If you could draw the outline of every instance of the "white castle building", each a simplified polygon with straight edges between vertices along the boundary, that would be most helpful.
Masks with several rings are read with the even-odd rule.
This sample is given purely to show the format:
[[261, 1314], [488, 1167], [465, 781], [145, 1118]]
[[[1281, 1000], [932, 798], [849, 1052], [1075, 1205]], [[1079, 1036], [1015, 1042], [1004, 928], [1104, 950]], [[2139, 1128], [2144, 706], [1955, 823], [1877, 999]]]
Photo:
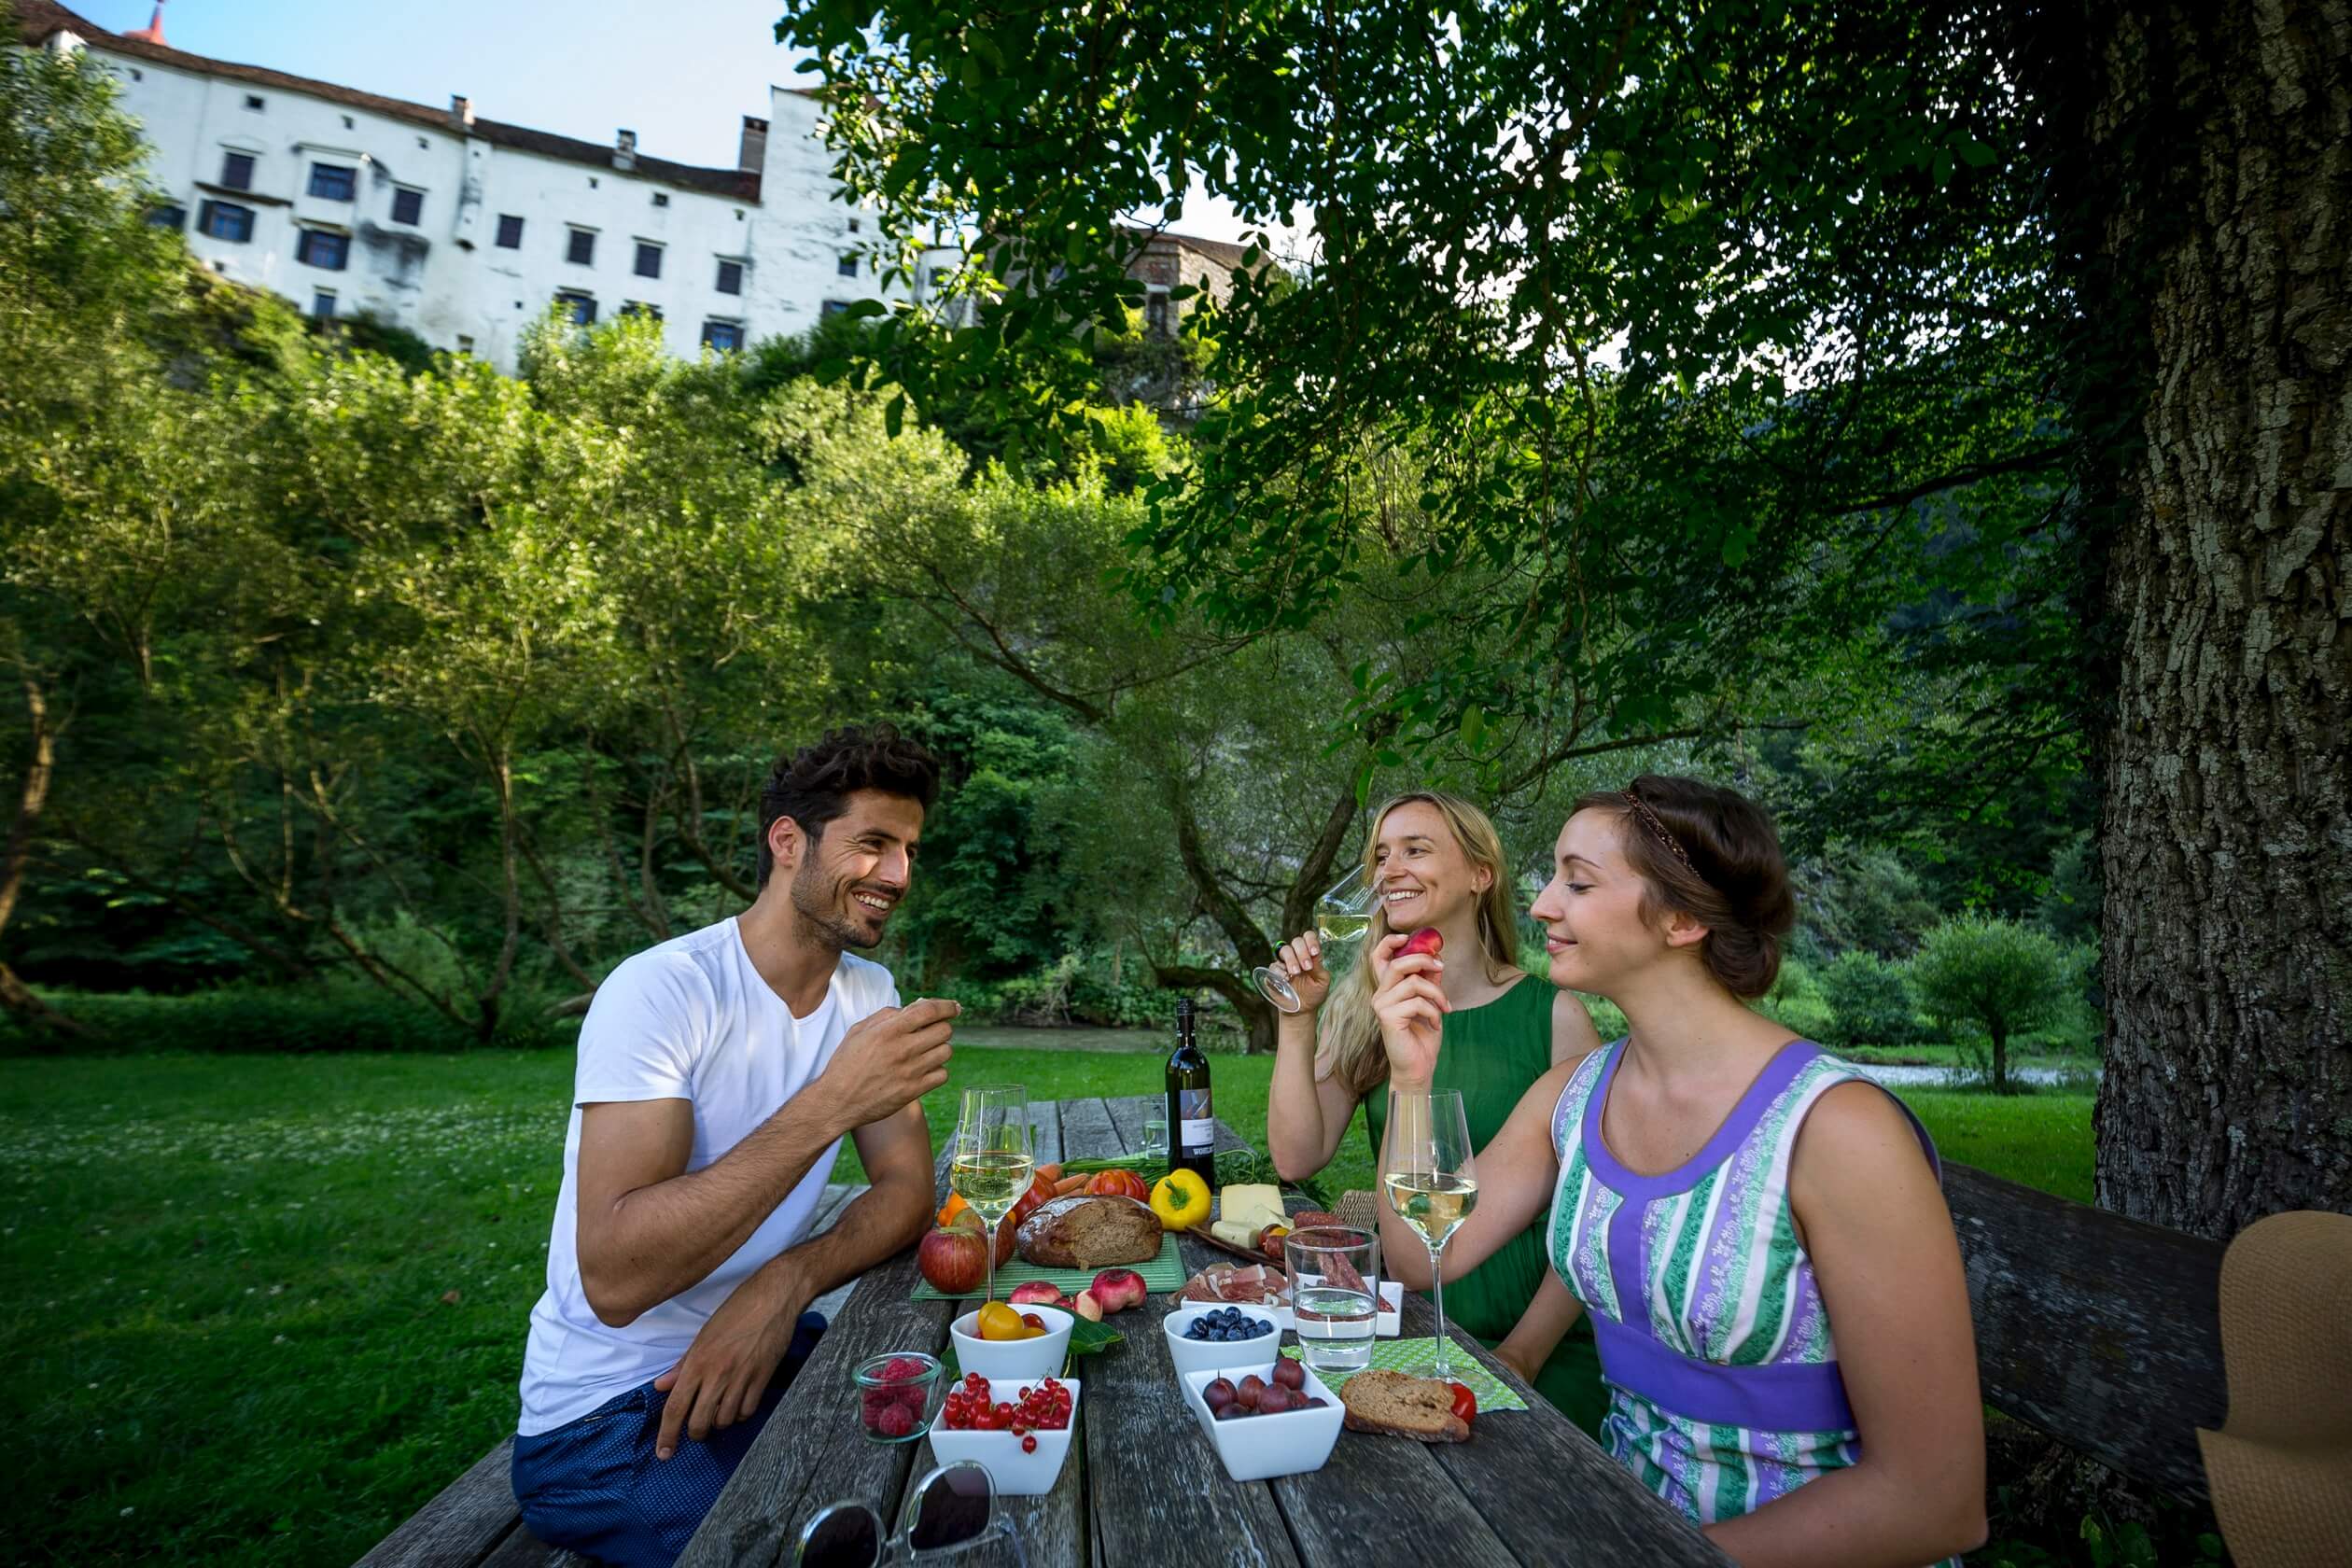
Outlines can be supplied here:
[[229, 279], [272, 290], [315, 316], [370, 314], [442, 348], [471, 353], [512, 371], [521, 333], [558, 299], [584, 322], [633, 308], [658, 315], [673, 353], [743, 346], [758, 338], [804, 331], [825, 314], [882, 294], [871, 257], [872, 223], [839, 200], [820, 133], [821, 101], [805, 90], [771, 88], [767, 117], [744, 116], [736, 168], [700, 168], [643, 155], [625, 128], [607, 147], [477, 117], [466, 97], [441, 109], [176, 49], [163, 42], [161, 3], [149, 28], [119, 35], [49, 0], [17, 0], [21, 40], [29, 47], [90, 50], [121, 79], [123, 108], [139, 121], [152, 148], [149, 177], [171, 200], [155, 219], [185, 230], [193, 254]]

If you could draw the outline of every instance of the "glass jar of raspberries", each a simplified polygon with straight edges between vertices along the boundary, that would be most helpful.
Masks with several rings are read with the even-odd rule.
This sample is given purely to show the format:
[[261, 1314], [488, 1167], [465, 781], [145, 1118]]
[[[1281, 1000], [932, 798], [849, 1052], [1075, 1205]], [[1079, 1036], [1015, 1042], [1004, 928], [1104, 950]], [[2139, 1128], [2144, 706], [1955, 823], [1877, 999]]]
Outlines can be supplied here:
[[1023, 1452], [1036, 1452], [1035, 1432], [1066, 1430], [1073, 1406], [1072, 1393], [1057, 1379], [1049, 1376], [1036, 1384], [1018, 1384], [1015, 1400], [998, 1399], [988, 1379], [976, 1373], [969, 1373], [946, 1395], [941, 1420], [945, 1430], [1002, 1432], [1020, 1439]]
[[934, 1412], [933, 1398], [944, 1378], [944, 1366], [937, 1358], [923, 1352], [898, 1351], [870, 1357], [855, 1368], [862, 1430], [871, 1440], [886, 1443], [906, 1442], [924, 1435], [930, 1428]]

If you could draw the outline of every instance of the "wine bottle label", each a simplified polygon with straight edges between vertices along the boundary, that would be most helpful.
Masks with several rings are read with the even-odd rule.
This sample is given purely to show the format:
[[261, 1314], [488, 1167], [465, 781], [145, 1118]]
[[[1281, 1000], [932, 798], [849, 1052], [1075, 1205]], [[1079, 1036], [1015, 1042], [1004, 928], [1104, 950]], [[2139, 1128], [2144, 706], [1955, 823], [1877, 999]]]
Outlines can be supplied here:
[[1214, 1120], [1210, 1088], [1201, 1088], [1177, 1090], [1180, 1123], [1179, 1143], [1185, 1150], [1210, 1151], [1214, 1145]]

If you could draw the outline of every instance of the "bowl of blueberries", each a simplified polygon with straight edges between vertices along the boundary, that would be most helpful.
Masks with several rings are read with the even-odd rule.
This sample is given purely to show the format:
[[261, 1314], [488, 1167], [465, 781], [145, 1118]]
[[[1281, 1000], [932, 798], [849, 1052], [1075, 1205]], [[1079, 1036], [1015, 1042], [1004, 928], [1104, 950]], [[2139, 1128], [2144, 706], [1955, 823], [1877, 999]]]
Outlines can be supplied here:
[[1177, 1307], [1166, 1316], [1163, 1327], [1173, 1366], [1180, 1379], [1186, 1373], [1236, 1364], [1235, 1347], [1241, 1347], [1248, 1352], [1239, 1359], [1253, 1361], [1272, 1356], [1287, 1313], [1269, 1308], [1194, 1303]]

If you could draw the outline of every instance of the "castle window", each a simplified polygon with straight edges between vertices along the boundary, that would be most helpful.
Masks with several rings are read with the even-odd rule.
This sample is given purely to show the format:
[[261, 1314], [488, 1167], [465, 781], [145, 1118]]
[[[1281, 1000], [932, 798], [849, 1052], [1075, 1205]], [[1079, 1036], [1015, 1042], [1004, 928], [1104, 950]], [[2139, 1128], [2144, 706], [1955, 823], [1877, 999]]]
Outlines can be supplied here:
[[232, 243], [249, 243], [253, 235], [254, 214], [251, 208], [226, 202], [206, 201], [200, 209], [199, 231], [209, 237]]
[[502, 248], [520, 248], [522, 244], [525, 219], [517, 215], [503, 215], [498, 216], [496, 245]]
[[252, 154], [231, 151], [224, 154], [218, 183], [225, 188], [237, 190], [251, 190], [256, 161]]
[[636, 275], [658, 279], [662, 274], [663, 248], [660, 245], [640, 241], [636, 244], [634, 270]]
[[349, 236], [324, 230], [303, 229], [298, 237], [297, 259], [305, 264], [325, 270], [341, 271], [348, 266]]
[[315, 198], [332, 201], [352, 201], [356, 199], [357, 171], [354, 167], [314, 162], [311, 168], [308, 194]]
[[721, 352], [735, 352], [743, 348], [744, 331], [742, 322], [721, 318], [707, 319], [702, 330], [701, 341], [704, 345]]
[[415, 189], [400, 188], [394, 191], [391, 214], [393, 222], [411, 225], [420, 224], [424, 191]]
[[716, 291], [732, 295], [740, 295], [743, 291], [744, 264], [741, 260], [721, 259], [717, 264]]
[[570, 263], [593, 266], [596, 235], [594, 231], [573, 228], [568, 231], [567, 259]]

